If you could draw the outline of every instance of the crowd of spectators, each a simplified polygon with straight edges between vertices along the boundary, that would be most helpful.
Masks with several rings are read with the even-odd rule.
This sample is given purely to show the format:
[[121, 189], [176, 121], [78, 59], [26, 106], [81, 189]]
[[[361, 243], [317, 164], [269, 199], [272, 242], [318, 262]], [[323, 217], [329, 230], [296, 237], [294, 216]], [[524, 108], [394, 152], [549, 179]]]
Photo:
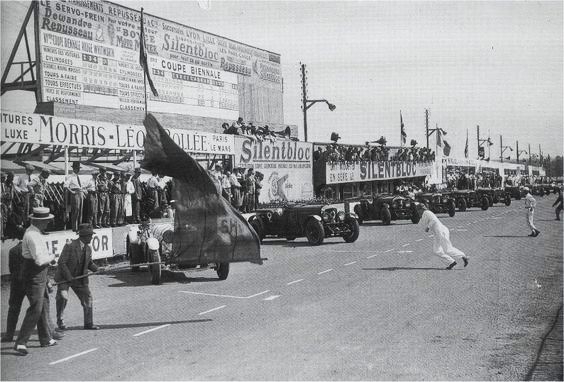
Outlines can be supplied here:
[[273, 141], [278, 138], [282, 138], [294, 140], [298, 139], [291, 137], [291, 130], [288, 125], [283, 131], [272, 131], [268, 125], [260, 126], [254, 126], [253, 122], [245, 123], [242, 117], [239, 117], [238, 120], [230, 124], [226, 122], [222, 123], [223, 132], [224, 134], [241, 135], [247, 136], [262, 141], [266, 140]]
[[332, 143], [325, 146], [318, 146], [314, 153], [313, 157], [314, 161], [321, 160], [327, 162], [350, 161], [385, 161], [389, 160], [408, 161], [433, 161], [435, 158], [435, 153], [428, 148], [412, 146], [399, 148], [392, 156], [390, 147], [383, 145], [374, 146], [367, 143], [365, 146], [347, 145]]
[[253, 168], [233, 168], [232, 171], [228, 169], [223, 170], [221, 165], [216, 165], [214, 170], [210, 171], [210, 175], [215, 181], [216, 188], [220, 194], [242, 213], [247, 213], [255, 211], [259, 203], [259, 198], [262, 187], [262, 182], [265, 176], [260, 172], [255, 172]]

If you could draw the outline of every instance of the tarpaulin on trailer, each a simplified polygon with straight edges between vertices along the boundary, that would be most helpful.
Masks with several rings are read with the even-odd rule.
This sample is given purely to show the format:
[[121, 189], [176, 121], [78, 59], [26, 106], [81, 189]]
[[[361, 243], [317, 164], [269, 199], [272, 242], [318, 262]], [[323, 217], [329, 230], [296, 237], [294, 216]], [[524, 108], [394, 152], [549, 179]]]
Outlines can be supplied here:
[[173, 178], [172, 195], [175, 205], [174, 233], [172, 255], [178, 263], [192, 264], [201, 264], [211, 262], [235, 262], [248, 261], [261, 264], [259, 237], [249, 224], [231, 204], [221, 196], [212, 178], [202, 166], [172, 140], [153, 115], [149, 113], [143, 122], [147, 133], [145, 141], [145, 157], [141, 167]]

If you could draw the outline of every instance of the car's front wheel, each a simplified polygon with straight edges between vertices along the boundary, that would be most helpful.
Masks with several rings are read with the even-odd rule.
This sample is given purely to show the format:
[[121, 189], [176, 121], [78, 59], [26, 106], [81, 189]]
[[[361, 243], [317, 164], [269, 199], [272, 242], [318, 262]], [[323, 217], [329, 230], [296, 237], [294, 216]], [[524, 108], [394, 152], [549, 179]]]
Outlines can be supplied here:
[[456, 210], [454, 201], [452, 200], [451, 199], [448, 203], [448, 213], [450, 217], [454, 217], [455, 215]]
[[352, 219], [348, 219], [345, 223], [349, 228], [350, 229], [350, 233], [344, 234], [343, 238], [345, 242], [350, 243], [354, 242], [358, 239], [360, 231], [359, 224], [359, 222], [355, 219], [350, 218]]
[[264, 238], [264, 229], [262, 221], [257, 218], [254, 218], [250, 223], [251, 227], [255, 230], [260, 241], [262, 244], [262, 242]]
[[216, 271], [218, 276], [220, 280], [226, 280], [228, 276], [230, 268], [230, 263], [219, 263], [217, 268]]
[[462, 212], [466, 211], [467, 207], [467, 203], [465, 198], [460, 198], [458, 202], [458, 208], [460, 212]]
[[511, 204], [511, 199], [510, 195], [506, 195], [505, 198], [505, 204], [506, 206], [510, 206]]
[[390, 225], [391, 221], [391, 213], [388, 207], [382, 207], [381, 213], [382, 219], [382, 223], [385, 225]]
[[325, 236], [324, 228], [322, 223], [314, 218], [311, 218], [307, 223], [305, 229], [306, 236], [308, 241], [311, 245], [319, 245], [323, 243]]
[[157, 285], [161, 283], [161, 264], [159, 264], [161, 260], [160, 255], [158, 250], [149, 250], [149, 257], [148, 255], [149, 262], [154, 263], [158, 263], [156, 264], [152, 264], [148, 266], [151, 276], [151, 283]]
[[419, 213], [415, 207], [412, 207], [411, 212], [411, 220], [413, 224], [418, 224], [420, 220], [420, 216]]
[[481, 202], [481, 208], [482, 210], [486, 210], [490, 207], [490, 203], [488, 198], [486, 197], [482, 197]]

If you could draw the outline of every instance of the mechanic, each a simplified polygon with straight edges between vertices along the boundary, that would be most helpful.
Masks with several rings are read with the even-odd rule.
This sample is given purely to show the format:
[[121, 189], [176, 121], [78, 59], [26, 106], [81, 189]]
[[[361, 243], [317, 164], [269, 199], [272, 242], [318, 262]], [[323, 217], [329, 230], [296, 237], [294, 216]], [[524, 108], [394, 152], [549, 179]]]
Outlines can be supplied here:
[[421, 217], [419, 224], [425, 225], [425, 232], [431, 231], [434, 235], [434, 239], [433, 250], [434, 254], [442, 258], [448, 266], [445, 269], [450, 270], [458, 264], [453, 258], [462, 259], [464, 263], [465, 268], [468, 264], [468, 258], [465, 253], [454, 247], [451, 242], [449, 236], [449, 229], [444, 225], [440, 221], [435, 214], [427, 209], [424, 204], [421, 203], [417, 205], [417, 210]]
[[536, 206], [536, 201], [530, 193], [530, 189], [528, 187], [524, 187], [524, 191], [527, 193], [525, 197], [525, 207], [527, 210], [527, 223], [532, 232], [532, 233], [527, 236], [536, 237], [540, 234], [540, 230], [536, 228], [533, 221], [534, 219], [534, 210]]

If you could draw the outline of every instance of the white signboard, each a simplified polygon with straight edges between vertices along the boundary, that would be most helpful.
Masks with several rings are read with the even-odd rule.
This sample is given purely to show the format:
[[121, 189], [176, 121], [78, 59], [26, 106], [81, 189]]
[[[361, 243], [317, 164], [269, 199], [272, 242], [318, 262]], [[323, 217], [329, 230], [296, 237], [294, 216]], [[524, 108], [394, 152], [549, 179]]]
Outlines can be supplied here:
[[[95, 229], [96, 234], [93, 236], [91, 244], [92, 250], [92, 256], [93, 260], [111, 257], [113, 256], [113, 250], [112, 229], [109, 228], [105, 229]], [[59, 231], [55, 232], [52, 232], [44, 236], [46, 245], [50, 254], [54, 254], [59, 256], [68, 240], [73, 240], [78, 238], [77, 234], [71, 231]]]
[[264, 174], [263, 186], [259, 198], [259, 202], [264, 203], [274, 201], [293, 201], [309, 199], [313, 198], [312, 169], [312, 156], [313, 144], [306, 142], [300, 142], [287, 140], [263, 141], [238, 136], [235, 140], [235, 147], [236, 151], [234, 167], [251, 168]]
[[[0, 141], [26, 143], [115, 149], [130, 150], [143, 150], [146, 132], [144, 126], [112, 124], [113, 123], [70, 119], [38, 114], [30, 114], [4, 111], [1, 115], [1, 132]], [[165, 129], [174, 141], [187, 152], [195, 153], [225, 154], [230, 155], [234, 154], [234, 136], [230, 135], [180, 129]]]
[[326, 184], [373, 181], [374, 180], [384, 180], [425, 176], [431, 176], [433, 172], [433, 162], [392, 161], [351, 161], [347, 162], [331, 162], [326, 164]]
[[[116, 108], [123, 110], [144, 110], [144, 74], [139, 62], [140, 11], [104, 1], [52, 1], [42, 0], [38, 2], [39, 14], [39, 41], [42, 101]], [[254, 78], [267, 84], [276, 84], [282, 93], [281, 84], [280, 56], [189, 27], [145, 14], [144, 21], [148, 61], [151, 76], [159, 93], [157, 98], [148, 89], [148, 107], [152, 111], [183, 114], [234, 120], [239, 116], [239, 85], [238, 75]]]

